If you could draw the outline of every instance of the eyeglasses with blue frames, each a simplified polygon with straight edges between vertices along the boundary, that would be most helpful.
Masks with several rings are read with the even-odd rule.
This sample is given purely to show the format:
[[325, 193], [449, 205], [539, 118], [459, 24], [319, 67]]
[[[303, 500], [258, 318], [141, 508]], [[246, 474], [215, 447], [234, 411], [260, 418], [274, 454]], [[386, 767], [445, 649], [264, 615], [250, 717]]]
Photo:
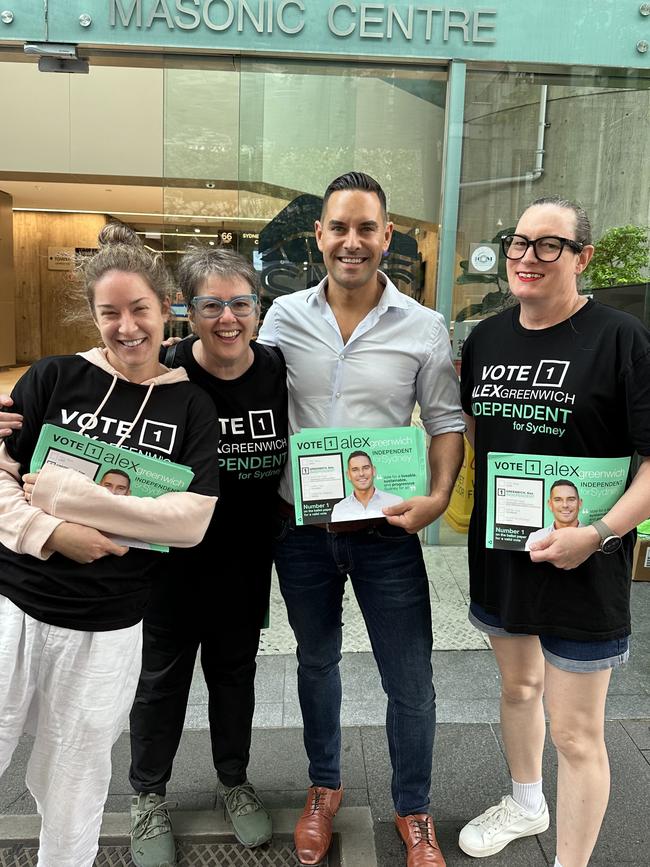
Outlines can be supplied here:
[[192, 306], [200, 317], [210, 319], [219, 319], [223, 314], [226, 308], [230, 308], [233, 315], [238, 318], [245, 318], [253, 314], [257, 310], [258, 296], [255, 294], [237, 296], [229, 300], [225, 300], [212, 296], [195, 296], [191, 301]]
[[585, 246], [579, 242], [559, 236], [545, 236], [535, 239], [530, 239], [525, 236], [517, 234], [510, 234], [501, 237], [501, 245], [504, 255], [511, 260], [519, 260], [524, 257], [529, 247], [533, 247], [534, 254], [539, 261], [553, 262], [559, 259], [565, 246], [580, 254]]

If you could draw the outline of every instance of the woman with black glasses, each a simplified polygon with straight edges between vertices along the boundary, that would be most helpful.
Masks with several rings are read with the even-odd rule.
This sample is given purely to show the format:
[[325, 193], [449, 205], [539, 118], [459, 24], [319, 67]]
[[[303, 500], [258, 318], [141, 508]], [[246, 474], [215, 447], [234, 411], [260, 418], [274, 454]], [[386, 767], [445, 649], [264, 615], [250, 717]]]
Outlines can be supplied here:
[[[471, 621], [489, 636], [502, 676], [501, 724], [512, 780], [512, 791], [461, 830], [459, 845], [474, 858], [493, 855], [515, 839], [540, 833], [549, 826], [548, 808], [542, 792], [542, 753], [545, 736], [544, 698], [558, 760], [556, 867], [586, 867], [596, 842], [609, 797], [609, 767], [604, 738], [604, 711], [611, 670], [628, 658], [630, 577], [634, 527], [650, 513], [650, 335], [640, 322], [626, 314], [601, 305], [578, 292], [577, 281], [593, 255], [589, 222], [583, 208], [554, 196], [536, 200], [521, 216], [515, 232], [502, 240], [511, 292], [520, 304], [479, 324], [465, 344], [462, 367], [462, 400], [476, 452], [476, 491], [469, 538]], [[491, 452], [560, 457], [552, 466], [567, 467], [573, 458], [626, 458], [638, 451], [642, 465], [616, 504], [591, 525], [561, 525], [526, 550], [486, 548], [488, 460]]]

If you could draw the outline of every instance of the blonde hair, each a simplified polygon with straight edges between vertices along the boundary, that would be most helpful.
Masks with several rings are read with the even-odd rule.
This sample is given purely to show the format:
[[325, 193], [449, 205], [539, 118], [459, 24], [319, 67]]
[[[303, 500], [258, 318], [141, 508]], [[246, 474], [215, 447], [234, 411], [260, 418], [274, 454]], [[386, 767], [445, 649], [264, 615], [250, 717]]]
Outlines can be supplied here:
[[79, 258], [75, 269], [77, 281], [91, 313], [94, 314], [94, 291], [97, 283], [107, 272], [116, 271], [138, 274], [144, 279], [159, 300], [161, 304], [170, 298], [173, 286], [172, 280], [161, 253], [153, 252], [145, 248], [134, 230], [121, 223], [113, 222], [104, 226], [98, 236], [98, 251], [92, 255]]
[[113, 270], [139, 274], [144, 278], [162, 305], [171, 296], [173, 281], [160, 253], [149, 251], [143, 245], [135, 231], [120, 222], [112, 222], [105, 225], [99, 233], [97, 242], [98, 250], [89, 254], [85, 253], [78, 256], [67, 287], [62, 320], [64, 324], [85, 329], [95, 325], [94, 304], [95, 284], [107, 273]]

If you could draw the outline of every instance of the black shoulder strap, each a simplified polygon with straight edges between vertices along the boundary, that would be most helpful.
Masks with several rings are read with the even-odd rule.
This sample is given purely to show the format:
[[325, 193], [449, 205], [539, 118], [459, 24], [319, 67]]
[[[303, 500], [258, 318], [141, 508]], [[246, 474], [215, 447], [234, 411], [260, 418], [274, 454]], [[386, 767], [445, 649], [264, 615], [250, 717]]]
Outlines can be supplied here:
[[258, 344], [268, 350], [270, 355], [274, 360], [277, 366], [278, 364], [281, 370], [286, 370], [286, 364], [283, 353], [277, 346], [270, 344]]
[[169, 368], [173, 368], [177, 350], [178, 343], [176, 343], [171, 346], [167, 347], [164, 356], [162, 363]]

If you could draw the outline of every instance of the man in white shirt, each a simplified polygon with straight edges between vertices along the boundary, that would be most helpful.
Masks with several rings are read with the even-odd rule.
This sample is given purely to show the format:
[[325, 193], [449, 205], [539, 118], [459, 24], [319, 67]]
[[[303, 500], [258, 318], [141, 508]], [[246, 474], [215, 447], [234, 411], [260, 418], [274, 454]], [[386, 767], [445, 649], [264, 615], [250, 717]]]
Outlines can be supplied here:
[[379, 489], [373, 484], [377, 472], [370, 456], [365, 452], [359, 450], [351, 453], [348, 458], [346, 474], [353, 488], [352, 494], [335, 504], [331, 516], [332, 522], [384, 517], [383, 508], [402, 502], [402, 497]]
[[429, 451], [431, 490], [429, 496], [416, 496], [384, 509], [385, 518], [296, 527], [293, 517], [293, 496], [290, 471], [282, 479], [274, 556], [281, 589], [298, 646], [298, 688], [311, 783], [304, 811], [293, 834], [300, 863], [313, 866], [323, 859], [331, 843], [332, 820], [341, 802], [340, 747], [342, 596], [348, 575], [364, 616], [388, 700], [387, 736], [393, 769], [392, 788], [396, 825], [407, 849], [407, 867], [444, 867], [445, 861], [437, 845], [432, 819], [428, 814], [435, 713], [431, 663], [432, 634], [428, 579], [416, 532], [439, 517], [446, 508], [463, 457], [463, 428], [458, 381], [452, 362], [449, 336], [442, 316], [401, 293], [378, 267], [391, 242], [393, 226], [387, 217], [385, 195], [378, 183], [364, 173], [352, 172], [334, 180], [325, 192], [321, 217], [314, 228], [328, 276], [317, 286], [276, 299], [265, 317], [258, 340], [281, 348], [287, 364], [290, 434], [305, 428], [380, 427], [408, 426], [417, 400], [423, 425], [431, 437]]
[[525, 550], [529, 551], [532, 543], [541, 541], [550, 535], [553, 531], [568, 527], [577, 527], [582, 525], [578, 518], [579, 513], [583, 503], [575, 483], [562, 479], [554, 482], [549, 493], [548, 506], [554, 517], [553, 523], [549, 526], [530, 533], [525, 544]]

